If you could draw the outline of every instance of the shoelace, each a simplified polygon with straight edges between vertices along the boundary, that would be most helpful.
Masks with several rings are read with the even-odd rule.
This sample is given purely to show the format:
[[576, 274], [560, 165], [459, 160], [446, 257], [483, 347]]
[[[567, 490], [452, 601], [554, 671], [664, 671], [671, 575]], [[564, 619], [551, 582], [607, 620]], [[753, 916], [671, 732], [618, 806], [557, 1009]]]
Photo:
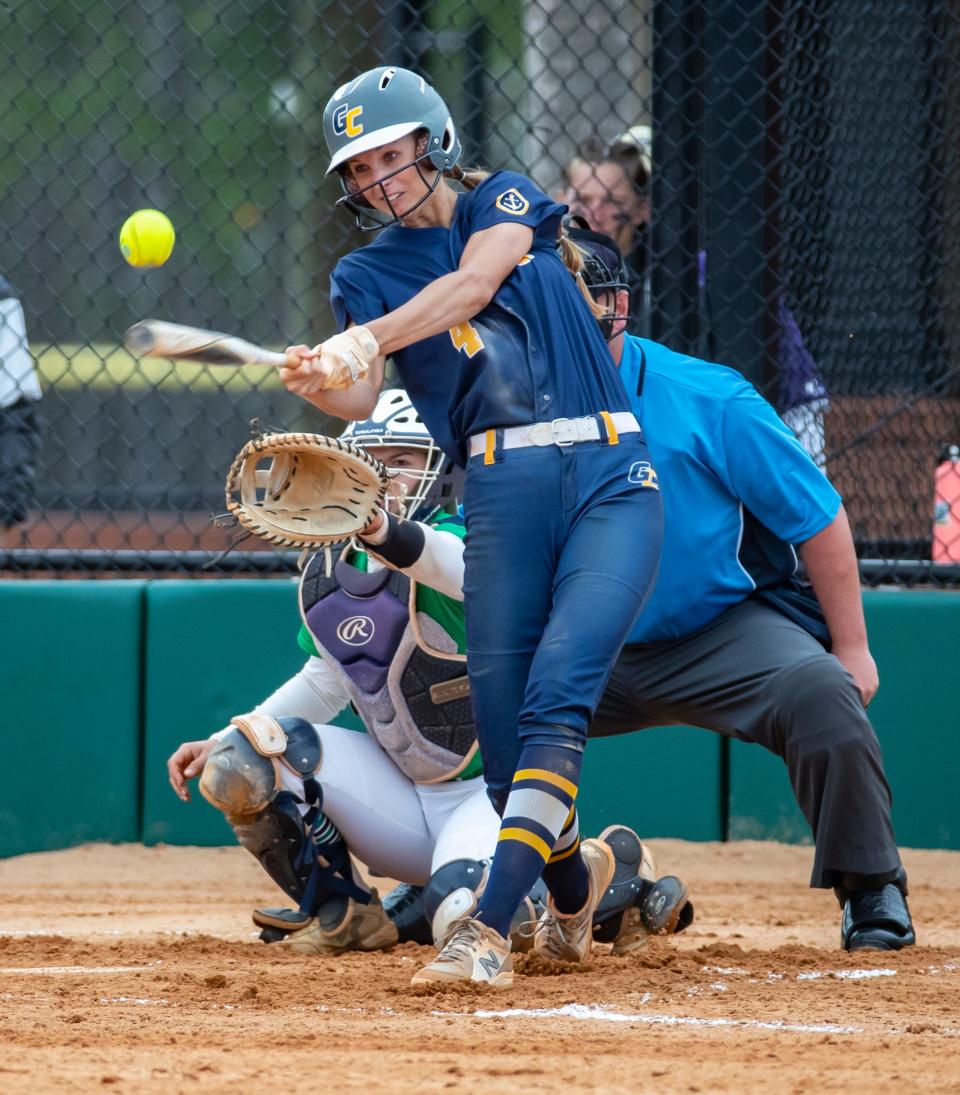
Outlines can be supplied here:
[[467, 918], [453, 922], [436, 960], [449, 962], [456, 961], [468, 954], [471, 947], [480, 934], [480, 924]]
[[[520, 924], [516, 930], [519, 936], [534, 938], [539, 934], [544, 938], [548, 957], [553, 957], [562, 950], [565, 945], [571, 945], [566, 933], [566, 928], [574, 928], [576, 920], [584, 914], [577, 914], [572, 918], [559, 919], [555, 914], [550, 913], [548, 917], [533, 921], [526, 921]], [[582, 925], [576, 925], [578, 932]]]

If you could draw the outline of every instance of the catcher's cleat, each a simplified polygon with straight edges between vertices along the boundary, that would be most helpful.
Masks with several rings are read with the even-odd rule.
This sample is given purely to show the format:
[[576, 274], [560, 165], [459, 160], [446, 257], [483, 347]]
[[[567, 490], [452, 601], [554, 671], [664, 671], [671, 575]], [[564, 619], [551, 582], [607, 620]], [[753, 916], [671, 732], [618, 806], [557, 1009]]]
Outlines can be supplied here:
[[588, 898], [581, 910], [572, 914], [564, 914], [555, 909], [552, 897], [548, 896], [546, 907], [538, 922], [534, 940], [534, 951], [547, 958], [568, 962], [581, 962], [588, 956], [592, 943], [594, 913], [604, 894], [613, 881], [617, 866], [613, 851], [608, 843], [590, 839], [581, 843], [581, 851], [588, 870], [589, 880]]
[[263, 929], [260, 937], [266, 942], [273, 942], [302, 954], [337, 954], [354, 950], [367, 951], [385, 949], [398, 943], [398, 928], [387, 915], [375, 889], [368, 904], [338, 895], [323, 904], [313, 918], [293, 909], [256, 909], [253, 915], [254, 923]]
[[625, 911], [619, 932], [614, 940], [612, 954], [619, 955], [634, 952], [645, 945], [650, 935], [667, 935], [682, 932], [694, 921], [694, 908], [688, 897], [686, 885], [677, 876], [665, 876], [655, 881], [643, 880], [642, 893], [634, 905]]
[[893, 879], [874, 889], [854, 890], [837, 888], [836, 893], [843, 906], [841, 925], [841, 944], [845, 950], [898, 950], [915, 944], [916, 938], [906, 898], [908, 892], [906, 875], [902, 867]]
[[513, 976], [510, 940], [504, 938], [494, 929], [467, 915], [453, 922], [437, 956], [432, 962], [415, 973], [411, 981], [412, 985], [466, 981], [489, 985], [493, 988], [507, 988], [513, 984]]

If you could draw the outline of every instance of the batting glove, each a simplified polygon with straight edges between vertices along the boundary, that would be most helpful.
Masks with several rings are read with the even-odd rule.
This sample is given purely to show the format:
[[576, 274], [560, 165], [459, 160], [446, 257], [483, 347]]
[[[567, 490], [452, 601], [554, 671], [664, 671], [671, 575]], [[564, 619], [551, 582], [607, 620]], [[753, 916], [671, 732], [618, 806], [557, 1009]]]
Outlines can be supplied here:
[[379, 355], [379, 347], [377, 341], [367, 327], [355, 326], [328, 339], [317, 348], [329, 377], [326, 387], [332, 389], [342, 389], [349, 388], [367, 373], [371, 364]]

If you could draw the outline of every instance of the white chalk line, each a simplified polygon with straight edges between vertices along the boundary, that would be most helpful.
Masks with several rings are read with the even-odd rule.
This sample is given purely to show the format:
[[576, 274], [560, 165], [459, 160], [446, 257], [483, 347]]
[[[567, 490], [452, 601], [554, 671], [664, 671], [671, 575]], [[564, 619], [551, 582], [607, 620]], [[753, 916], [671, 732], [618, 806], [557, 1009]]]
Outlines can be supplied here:
[[567, 1004], [556, 1008], [528, 1009], [516, 1008], [497, 1011], [483, 1009], [468, 1013], [433, 1011], [432, 1015], [440, 1017], [450, 1017], [467, 1015], [478, 1018], [569, 1018], [580, 1020], [656, 1025], [754, 1029], [804, 1033], [855, 1034], [865, 1032], [862, 1027], [827, 1024], [794, 1024], [776, 1020], [766, 1021], [750, 1019], [686, 1017], [661, 1014], [629, 1014], [612, 1011], [604, 1005]]
[[161, 963], [157, 961], [148, 965], [130, 966], [98, 966], [94, 967], [74, 966], [26, 967], [0, 967], [0, 974], [19, 975], [75, 975], [143, 972], [154, 968]]

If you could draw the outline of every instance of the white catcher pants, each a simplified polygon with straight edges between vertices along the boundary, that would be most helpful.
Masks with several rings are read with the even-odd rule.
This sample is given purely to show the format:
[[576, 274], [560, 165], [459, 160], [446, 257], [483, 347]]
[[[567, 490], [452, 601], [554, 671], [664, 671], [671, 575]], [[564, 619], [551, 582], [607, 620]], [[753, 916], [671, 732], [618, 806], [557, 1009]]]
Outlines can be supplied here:
[[[372, 873], [420, 886], [440, 867], [458, 858], [488, 859], [493, 856], [501, 822], [486, 795], [483, 777], [422, 786], [405, 777], [370, 735], [336, 726], [314, 725], [322, 743], [322, 761], [316, 777], [323, 790], [323, 811], [342, 833], [352, 854]], [[281, 765], [283, 786], [302, 798], [304, 781]]]

